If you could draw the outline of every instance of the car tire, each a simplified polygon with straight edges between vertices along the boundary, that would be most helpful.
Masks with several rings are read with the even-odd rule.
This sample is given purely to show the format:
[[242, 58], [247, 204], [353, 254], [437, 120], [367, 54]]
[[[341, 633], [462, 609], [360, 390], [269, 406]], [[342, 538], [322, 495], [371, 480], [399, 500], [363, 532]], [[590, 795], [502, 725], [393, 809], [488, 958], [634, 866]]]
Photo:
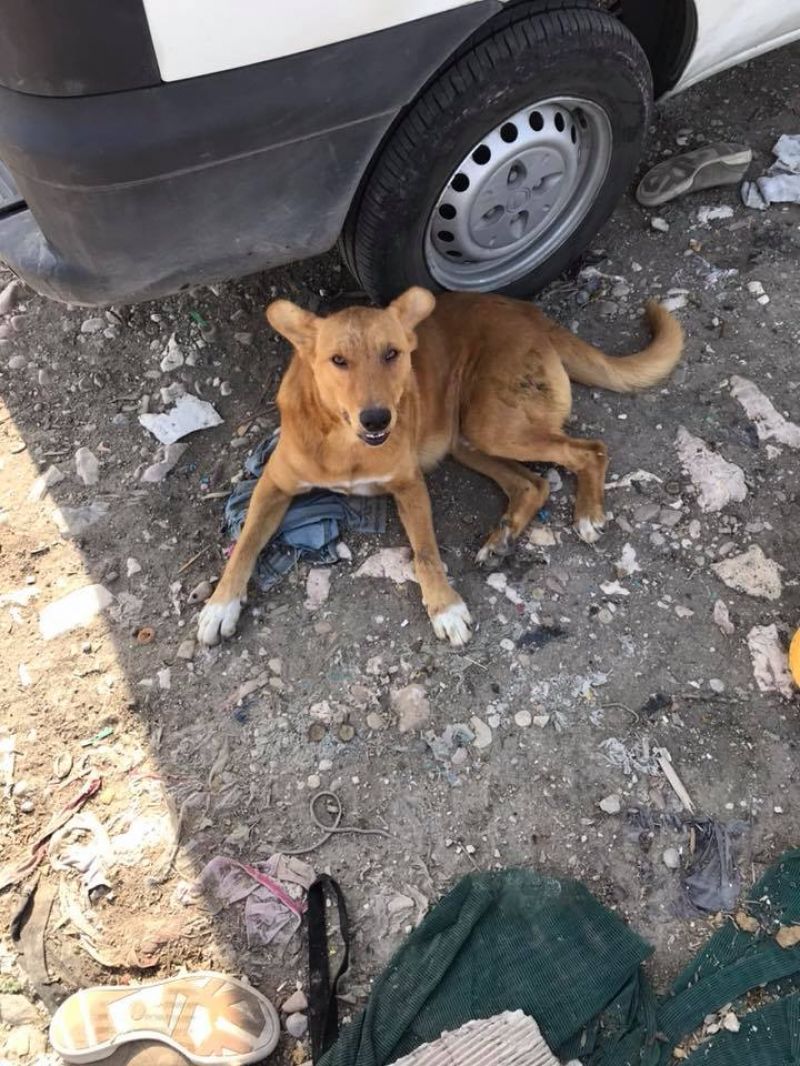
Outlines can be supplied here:
[[587, 246], [629, 185], [639, 162], [652, 107], [652, 79], [649, 64], [638, 42], [618, 19], [580, 0], [551, 3], [512, 10], [482, 38], [468, 45], [417, 99], [389, 135], [366, 178], [346, 224], [343, 240], [346, 261], [366, 291], [376, 301], [388, 301], [409, 285], [421, 284], [435, 291], [450, 289], [500, 292], [514, 296], [528, 296], [562, 273]]

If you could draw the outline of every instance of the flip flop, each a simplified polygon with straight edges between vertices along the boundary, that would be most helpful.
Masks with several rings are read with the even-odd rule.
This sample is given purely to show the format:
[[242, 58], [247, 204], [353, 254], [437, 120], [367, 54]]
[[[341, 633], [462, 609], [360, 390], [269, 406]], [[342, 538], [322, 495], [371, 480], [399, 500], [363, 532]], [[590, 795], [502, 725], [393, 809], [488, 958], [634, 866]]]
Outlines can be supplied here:
[[752, 150], [745, 146], [728, 143], [714, 143], [668, 159], [656, 165], [643, 178], [636, 191], [636, 198], [643, 205], [649, 207], [659, 206], [689, 192], [725, 185], [737, 184], [744, 176], [752, 160]]
[[138, 1041], [157, 1041], [174, 1049], [196, 1066], [238, 1066], [262, 1060], [274, 1050], [280, 1037], [280, 1025], [276, 1009], [263, 995], [236, 979], [212, 972], [200, 972], [137, 986], [102, 986], [82, 990], [69, 997], [57, 1010], [50, 1024], [50, 1041], [55, 1051], [68, 1063], [93, 1063], [109, 1057], [122, 1045]]

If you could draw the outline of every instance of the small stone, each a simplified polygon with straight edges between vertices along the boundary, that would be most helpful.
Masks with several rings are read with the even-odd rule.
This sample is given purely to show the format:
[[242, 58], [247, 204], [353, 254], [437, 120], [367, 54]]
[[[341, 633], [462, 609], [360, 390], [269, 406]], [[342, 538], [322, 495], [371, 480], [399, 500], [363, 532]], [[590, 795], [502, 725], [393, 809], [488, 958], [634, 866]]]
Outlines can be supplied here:
[[425, 688], [418, 684], [411, 684], [406, 687], [390, 690], [390, 705], [398, 717], [398, 729], [401, 734], [421, 729], [426, 724], [430, 717], [430, 706]]
[[284, 1001], [281, 1007], [281, 1011], [286, 1014], [302, 1013], [306, 1011], [308, 1006], [307, 998], [304, 992], [300, 989], [298, 989]]
[[213, 591], [213, 585], [208, 580], [199, 582], [189, 593], [187, 599], [189, 604], [194, 604], [204, 602], [210, 597]]
[[[315, 774], [310, 774], [307, 779], [307, 787], [311, 790], [317, 791], [321, 786], [321, 779], [319, 775]], [[304, 1008], [293, 1008], [286, 1013], [291, 1013], [296, 1010]]]
[[244, 331], [240, 332], [234, 333], [234, 338], [236, 342], [244, 346], [248, 347], [252, 345], [253, 337], [253, 333]]
[[725, 685], [723, 681], [717, 678], [713, 678], [709, 680], [709, 686], [714, 693], [720, 694], [725, 691]]
[[533, 724], [540, 728], [545, 728], [549, 723], [551, 715], [547, 714], [542, 715], [537, 715], [533, 717]]
[[19, 279], [14, 279], [7, 283], [0, 293], [0, 315], [10, 314], [18, 304], [20, 294], [23, 284]]
[[44, 1034], [33, 1026], [25, 1026], [14, 1029], [6, 1039], [5, 1044], [5, 1051], [12, 1057], [28, 1063], [36, 1061], [46, 1052], [47, 1044]]
[[470, 728], [474, 734], [474, 738], [471, 744], [478, 750], [485, 750], [493, 743], [493, 735], [490, 727], [477, 716], [473, 716], [470, 720]]
[[41, 1023], [41, 1019], [34, 1005], [24, 995], [7, 993], [0, 995], [0, 1023], [10, 1026], [37, 1025]]
[[49, 489], [53, 486], [64, 480], [64, 475], [55, 465], [51, 465], [46, 471], [35, 480], [28, 494], [28, 499], [32, 502], [38, 502], [44, 497]]
[[73, 759], [71, 753], [64, 751], [55, 757], [53, 764], [53, 774], [57, 779], [62, 780], [68, 776], [73, 766]]
[[106, 327], [105, 319], [93, 317], [95, 318], [89, 318], [83, 321], [80, 328], [80, 332], [83, 334], [91, 334], [98, 333]]
[[133, 557], [128, 557], [126, 564], [126, 571], [129, 578], [141, 572], [142, 568], [139, 562]]
[[295, 1013], [287, 1016], [285, 1024], [287, 1032], [296, 1039], [302, 1039], [306, 1034], [308, 1030], [308, 1020], [306, 1015], [302, 1013]]
[[676, 870], [680, 867], [680, 853], [675, 847], [667, 847], [662, 854], [662, 860], [667, 869]]
[[604, 812], [610, 815], [616, 815], [620, 813], [621, 809], [621, 797], [617, 794], [611, 794], [600, 801], [598, 805]]
[[650, 223], [651, 228], [656, 231], [665, 233], [669, 231], [669, 223], [661, 217], [658, 216], [651, 218]]
[[159, 687], [162, 691], [167, 691], [171, 689], [171, 669], [167, 667], [158, 671], [157, 675]]
[[366, 723], [369, 729], [373, 731], [383, 731], [386, 727], [386, 722], [383, 716], [375, 712], [370, 712], [366, 718]]
[[318, 768], [320, 773], [325, 773], [331, 771], [333, 767], [333, 762], [329, 759], [320, 759], [319, 761]]
[[613, 614], [605, 607], [599, 610], [596, 617], [601, 624], [608, 625], [613, 621]]
[[13, 371], [24, 369], [27, 363], [26, 357], [22, 355], [14, 355], [8, 361], [8, 368]]
[[467, 750], [462, 747], [458, 747], [453, 753], [450, 760], [452, 765], [456, 767], [464, 765], [466, 763], [468, 756]]
[[321, 742], [325, 737], [327, 730], [325, 724], [321, 721], [315, 721], [308, 727], [307, 736], [310, 742], [317, 743]]
[[344, 743], [349, 743], [355, 736], [355, 729], [349, 722], [344, 722], [336, 727], [336, 734], [339, 740]]
[[184, 355], [176, 339], [174, 332], [170, 337], [166, 348], [162, 354], [162, 358], [160, 362], [160, 369], [165, 373], [170, 372], [179, 368], [184, 364]]
[[764, 288], [763, 283], [757, 280], [748, 282], [747, 287], [749, 293], [755, 296], [763, 295], [765, 291]]
[[527, 728], [531, 726], [532, 722], [532, 716], [530, 712], [526, 710], [522, 710], [515, 713], [514, 717], [514, 721], [517, 726], [521, 728]]
[[194, 656], [196, 646], [194, 640], [188, 637], [186, 640], [182, 641], [177, 650], [176, 657], [184, 661], [191, 661]]
[[727, 1012], [722, 1019], [722, 1027], [729, 1032], [738, 1032], [740, 1029], [740, 1022], [737, 1016], [732, 1012]]
[[98, 460], [90, 450], [85, 447], [80, 447], [75, 454], [75, 461], [76, 471], [78, 476], [85, 486], [91, 486], [97, 484], [99, 477], [99, 471], [100, 465]]

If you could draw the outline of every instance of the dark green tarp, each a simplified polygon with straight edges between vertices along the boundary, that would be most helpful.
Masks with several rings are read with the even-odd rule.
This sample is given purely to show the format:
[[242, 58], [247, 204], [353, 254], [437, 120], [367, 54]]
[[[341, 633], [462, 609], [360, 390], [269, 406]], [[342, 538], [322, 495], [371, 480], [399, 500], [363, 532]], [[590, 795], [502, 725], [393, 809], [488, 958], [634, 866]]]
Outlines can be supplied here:
[[577, 1058], [589, 1066], [667, 1066], [675, 1045], [711, 1014], [760, 985], [781, 998], [742, 1017], [739, 1033], [724, 1032], [708, 1041], [686, 1060], [692, 1066], [800, 1066], [800, 1001], [791, 978], [800, 975], [800, 947], [782, 950], [772, 935], [779, 924], [800, 924], [800, 851], [788, 853], [753, 889], [745, 909], [762, 923], [758, 933], [743, 933], [733, 921], [727, 919], [675, 983], [669, 995], [656, 999], [640, 968], [652, 949], [578, 882], [545, 878], [524, 869], [469, 875], [424, 918], [377, 981], [365, 1011], [344, 1030], [318, 1066], [383, 1066], [474, 1018], [487, 1018], [505, 1010], [521, 1009], [537, 1021], [547, 1042], [563, 1060]]

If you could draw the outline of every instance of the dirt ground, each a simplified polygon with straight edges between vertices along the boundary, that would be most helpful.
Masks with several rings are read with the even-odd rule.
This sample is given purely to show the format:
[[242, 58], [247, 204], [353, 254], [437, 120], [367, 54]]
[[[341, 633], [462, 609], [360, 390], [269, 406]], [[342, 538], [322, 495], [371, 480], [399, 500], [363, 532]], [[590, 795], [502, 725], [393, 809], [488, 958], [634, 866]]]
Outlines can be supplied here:
[[[175, 890], [217, 855], [253, 862], [318, 840], [308, 801], [321, 788], [339, 795], [343, 826], [382, 830], [384, 835], [339, 834], [303, 857], [340, 879], [355, 929], [347, 1012], [363, 1004], [372, 979], [424, 909], [470, 870], [515, 865], [582, 879], [656, 947], [650, 970], [662, 989], [708, 935], [715, 918], [689, 909], [681, 889], [693, 838], [680, 800], [659, 765], [657, 749], [665, 747], [698, 815], [739, 826], [737, 861], [744, 891], [799, 835], [797, 702], [758, 688], [747, 640], [753, 628], [774, 626], [783, 645], [798, 622], [798, 453], [787, 443], [761, 441], [731, 386], [732, 375], [750, 379], [788, 419], [800, 422], [800, 208], [747, 210], [735, 188], [694, 195], [649, 213], [626, 197], [579, 267], [538, 297], [546, 311], [613, 354], [633, 351], [646, 340], [640, 314], [645, 297], [676, 297], [687, 338], [685, 360], [665, 387], [628, 397], [576, 388], [572, 433], [602, 437], [611, 449], [611, 481], [640, 470], [655, 476], [608, 491], [608, 532], [591, 548], [571, 531], [572, 484], [563, 470], [537, 530], [491, 576], [472, 560], [503, 504], [495, 487], [449, 462], [429, 478], [443, 557], [477, 624], [473, 642], [463, 651], [436, 643], [413, 584], [353, 575], [377, 549], [405, 544], [392, 507], [385, 535], [345, 537], [353, 558], [334, 567], [329, 598], [313, 613], [305, 605], [308, 568], [302, 564], [268, 595], [254, 592], [236, 638], [218, 649], [189, 648], [198, 608], [187, 601], [192, 588], [219, 575], [228, 541], [219, 523], [224, 499], [248, 452], [277, 425], [273, 397], [289, 353], [263, 320], [263, 305], [278, 294], [323, 311], [356, 287], [335, 256], [144, 306], [99, 311], [58, 306], [24, 289], [0, 349], [0, 706], [14, 758], [1, 763], [0, 850], [5, 862], [23, 859], [52, 816], [96, 777], [103, 783], [84, 807], [83, 843], [97, 843], [97, 823], [114, 841], [104, 889], [88, 897], [79, 872], [43, 862], [37, 896], [54, 897], [45, 939], [50, 1003], [77, 987], [203, 967], [243, 974], [277, 1003], [306, 981], [302, 934], [282, 949], [246, 945], [241, 904], [212, 915], [177, 900]], [[800, 132], [800, 47], [795, 46], [724, 75], [660, 107], [644, 164], [708, 140], [742, 141], [754, 148], [753, 174], [764, 172], [779, 134]], [[162, 411], [161, 390], [175, 381], [214, 404], [224, 422], [192, 436], [176, 468], [159, 484], [138, 479], [158, 445], [137, 419], [143, 403]], [[743, 471], [746, 496], [705, 512], [675, 448], [680, 426]], [[109, 605], [90, 625], [44, 640], [39, 617], [50, 603], [93, 582], [109, 590]], [[728, 588], [711, 567], [756, 545], [781, 569], [771, 599]], [[18, 946], [6, 937], [0, 952], [0, 992], [32, 992]], [[423, 727], [400, 733], [396, 692], [421, 685]], [[0, 1026], [0, 1052], [34, 1061], [43, 1048], [34, 1025], [28, 1045]], [[88, 448], [100, 462], [98, 483], [86, 487], [76, 475], [76, 449]], [[34, 480], [53, 464], [64, 476], [39, 499], [30, 498]], [[0, 895], [0, 924], [5, 932], [21, 898], [17, 887]], [[186, 362], [164, 373], [159, 365], [173, 333]], [[618, 576], [624, 546], [632, 546], [640, 569]], [[733, 631], [724, 633], [713, 617], [718, 600], [727, 606]], [[461, 746], [436, 743], [447, 727], [461, 723]], [[288, 1035], [274, 1061], [303, 1061]], [[697, 213], [708, 206], [731, 209], [703, 223]], [[63, 534], [53, 514], [81, 530]]]

